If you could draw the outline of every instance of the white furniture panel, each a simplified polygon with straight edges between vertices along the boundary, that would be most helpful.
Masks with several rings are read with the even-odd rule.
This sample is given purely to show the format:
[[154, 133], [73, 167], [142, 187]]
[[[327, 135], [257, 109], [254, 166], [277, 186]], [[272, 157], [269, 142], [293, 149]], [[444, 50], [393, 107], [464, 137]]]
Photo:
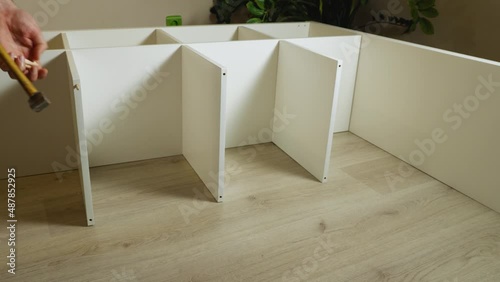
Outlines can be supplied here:
[[45, 32], [44, 31], [43, 36], [46, 41], [48, 46], [47, 50], [53, 50], [68, 49], [69, 47], [68, 41], [65, 33], [55, 32]]
[[262, 130], [271, 132], [274, 115], [274, 107], [276, 88], [276, 81], [278, 58], [278, 40], [266, 40], [262, 41], [247, 41], [218, 43], [194, 44], [189, 46], [221, 65], [227, 68], [227, 132], [226, 148], [246, 145], [271, 142], [271, 134], [262, 134]]
[[72, 51], [81, 80], [84, 115], [90, 162], [91, 167], [181, 154], [181, 63], [181, 52], [180, 45], [169, 45], [79, 50]]
[[343, 62], [342, 69], [342, 75], [340, 85], [340, 89], [335, 122], [335, 132], [341, 132], [348, 131], [349, 127], [356, 80], [361, 40], [361, 36], [356, 36], [322, 37], [317, 38], [297, 39], [286, 40], [288, 41], [305, 48], [320, 54], [338, 59]]
[[324, 37], [343, 36], [360, 35], [361, 33], [356, 31], [316, 22], [305, 22], [301, 23], [285, 23], [263, 24], [250, 24], [244, 25], [248, 28], [255, 30], [272, 37], [272, 38], [283, 39], [308, 38], [315, 37]]
[[277, 39], [303, 38], [309, 37], [309, 33], [310, 23], [308, 22], [302, 22], [300, 23], [284, 23], [262, 24], [250, 24], [246, 25], [246, 27], [260, 32]]
[[270, 39], [274, 39], [270, 36], [255, 30], [245, 27], [239, 27], [238, 30], [238, 40], [257, 40]]
[[305, 23], [283, 23], [270, 25], [268, 24], [261, 24], [247, 25], [248, 28], [253, 29], [274, 38], [284, 39], [289, 38], [297, 38], [288, 40], [319, 53], [343, 60], [345, 65], [344, 74], [342, 79], [340, 97], [335, 127], [335, 132], [343, 132], [349, 130], [350, 118], [351, 114], [353, 97], [357, 71], [357, 67], [361, 43], [361, 36], [355, 32], [320, 23], [309, 22]]
[[[37, 87], [52, 103], [48, 108], [38, 114], [32, 111], [27, 102], [29, 98], [19, 84], [5, 73], [0, 74], [0, 128], [2, 132], [2, 137], [0, 141], [0, 170], [6, 171], [8, 167], [17, 168], [17, 177], [75, 169], [76, 165], [71, 157], [70, 149], [75, 147], [70, 95], [69, 73], [66, 54], [63, 50], [47, 50], [42, 57], [40, 62], [50, 70], [50, 74], [46, 79], [36, 83]], [[4, 173], [1, 177], [6, 177]]]
[[[500, 212], [500, 180], [498, 172], [500, 165], [500, 154], [498, 148], [500, 141], [499, 123], [500, 119], [500, 63], [484, 60], [375, 36], [369, 36], [369, 42], [362, 50], [360, 60], [351, 127], [352, 132], [411, 164], [439, 180], [495, 210]], [[388, 183], [396, 188], [406, 179], [397, 171], [387, 171]]]
[[[140, 28], [136, 29], [124, 29], [102, 30], [86, 30], [66, 32], [70, 50], [71, 49], [97, 48], [116, 47], [138, 46], [143, 45], [153, 45], [158, 43], [157, 40], [156, 29], [152, 28]], [[174, 40], [168, 43], [176, 43]], [[163, 44], [166, 42], [159, 42]]]
[[171, 35], [160, 29], [156, 29], [158, 30], [155, 30], [156, 42], [156, 44], [176, 44], [180, 43], [177, 39], [171, 36]]
[[333, 134], [335, 113], [333, 107], [337, 103], [340, 81], [341, 66], [342, 62], [306, 49], [285, 40], [280, 43], [277, 87], [276, 96], [276, 109], [280, 111], [285, 110], [288, 115], [295, 117], [286, 123], [275, 118], [273, 142], [294, 159], [320, 181], [326, 182], [328, 173]]
[[209, 26], [184, 26], [168, 27], [161, 29], [172, 37], [175, 41], [187, 44], [197, 43], [220, 42], [248, 40], [272, 39], [272, 36], [266, 34], [250, 28], [250, 25], [245, 26], [235, 25], [214, 25]]
[[207, 26], [179, 26], [162, 28], [165, 32], [169, 34], [178, 41], [182, 43], [195, 43], [218, 42], [231, 41], [238, 40], [238, 25], [211, 25]]
[[310, 37], [322, 37], [329, 36], [327, 37], [336, 36], [342, 36], [359, 35], [362, 33], [360, 32], [354, 31], [352, 30], [339, 27], [325, 24], [316, 22], [310, 22], [309, 34], [307, 35]]
[[183, 127], [182, 134], [182, 153], [218, 202], [223, 201], [225, 146], [226, 72], [225, 68], [188, 46], [182, 46], [182, 54], [182, 123]]
[[87, 225], [90, 226], [94, 225], [95, 221], [94, 219], [93, 204], [88, 154], [88, 150], [85, 130], [85, 126], [80, 78], [74, 60], [72, 52], [70, 51], [66, 53], [68, 65], [70, 86], [72, 90], [70, 94], [73, 117], [72, 118], [74, 125], [74, 135], [76, 145], [75, 152], [77, 153], [78, 169], [80, 176], [80, 181], [86, 214]]

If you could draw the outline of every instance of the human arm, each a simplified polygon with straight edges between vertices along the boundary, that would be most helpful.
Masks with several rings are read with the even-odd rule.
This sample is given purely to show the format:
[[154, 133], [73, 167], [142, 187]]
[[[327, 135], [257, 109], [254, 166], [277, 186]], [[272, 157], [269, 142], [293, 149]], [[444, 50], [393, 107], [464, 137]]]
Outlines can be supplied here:
[[[30, 14], [19, 8], [10, 0], [0, 0], [0, 43], [8, 52], [20, 68], [27, 76], [32, 81], [45, 78], [48, 74], [48, 70], [39, 66], [35, 66], [28, 68], [26, 67], [25, 58], [35, 62], [39, 61], [41, 55], [47, 47], [47, 45], [36, 22]], [[8, 71], [6, 65], [0, 61], [1, 70]]]

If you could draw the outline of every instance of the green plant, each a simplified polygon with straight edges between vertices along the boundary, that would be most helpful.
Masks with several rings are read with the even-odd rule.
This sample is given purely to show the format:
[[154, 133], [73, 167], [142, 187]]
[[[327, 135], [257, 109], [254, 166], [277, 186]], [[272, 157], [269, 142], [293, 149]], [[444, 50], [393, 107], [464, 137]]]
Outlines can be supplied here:
[[230, 23], [231, 21], [231, 16], [236, 10], [242, 6], [247, 4], [250, 0], [216, 0], [210, 10], [210, 12], [216, 16], [217, 23]]
[[[214, 2], [211, 12], [216, 14], [218, 22], [230, 23], [230, 15], [238, 8], [245, 5], [251, 15], [248, 23], [271, 22], [310, 21], [316, 21], [338, 26], [349, 28], [356, 28], [353, 23], [359, 9], [364, 5], [368, 4], [369, 0], [220, 0]], [[411, 19], [380, 13], [373, 17], [374, 22], [366, 24], [365, 26], [375, 23], [384, 23], [399, 26], [404, 28], [406, 32], [414, 32], [418, 26], [426, 34], [434, 34], [434, 27], [429, 19], [437, 17], [439, 13], [435, 7], [435, 0], [407, 0], [411, 13]]]
[[285, 1], [279, 0], [253, 0], [247, 2], [246, 6], [248, 10], [253, 16], [248, 22], [252, 23], [265, 22], [277, 22], [300, 21], [304, 21], [313, 19], [317, 19], [320, 14], [320, 10], [317, 1], [305, 0], [289, 0]]
[[412, 16], [412, 23], [410, 27], [410, 31], [414, 31], [419, 24], [423, 32], [427, 34], [434, 34], [434, 27], [428, 18], [436, 18], [439, 14], [438, 10], [435, 7], [435, 0], [407, 0], [410, 7]]

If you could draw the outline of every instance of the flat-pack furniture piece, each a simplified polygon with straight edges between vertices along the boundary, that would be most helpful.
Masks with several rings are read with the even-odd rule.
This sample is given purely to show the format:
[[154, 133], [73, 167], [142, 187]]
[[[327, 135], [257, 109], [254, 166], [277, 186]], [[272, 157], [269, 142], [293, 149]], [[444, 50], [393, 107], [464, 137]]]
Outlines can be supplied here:
[[[389, 152], [397, 157], [495, 210], [500, 211], [499, 181], [494, 173], [500, 165], [500, 154], [496, 146], [500, 141], [500, 135], [495, 126], [499, 120], [500, 63], [494, 62], [313, 22], [299, 23], [188, 26], [155, 28], [45, 32], [50, 48], [44, 54], [41, 63], [50, 69], [50, 77], [36, 84], [53, 102], [50, 108], [39, 114], [31, 112], [16, 83], [4, 76], [0, 77], [0, 127], [12, 137], [2, 139], [0, 168], [17, 167], [19, 175], [54, 173], [63, 182], [65, 171], [79, 169], [88, 225], [95, 223], [92, 205], [90, 167], [136, 161], [182, 154], [217, 201], [224, 201], [225, 149], [272, 142], [321, 182], [327, 181], [331, 147], [335, 132], [350, 131]], [[402, 169], [382, 175], [392, 187], [403, 181], [408, 170]]]

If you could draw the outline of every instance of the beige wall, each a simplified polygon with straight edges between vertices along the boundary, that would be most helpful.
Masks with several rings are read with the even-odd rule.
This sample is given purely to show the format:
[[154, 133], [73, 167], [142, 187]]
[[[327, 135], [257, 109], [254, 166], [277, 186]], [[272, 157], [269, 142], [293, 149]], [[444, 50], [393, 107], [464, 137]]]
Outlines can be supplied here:
[[[479, 0], [475, 1], [467, 0], [437, 0], [437, 8], [440, 12], [440, 16], [433, 21], [436, 31], [434, 35], [430, 36], [424, 34], [419, 30], [411, 34], [395, 37], [408, 41], [448, 50], [493, 60], [500, 61], [500, 36], [498, 18], [498, 14], [500, 11], [500, 0]], [[376, 0], [372, 5], [371, 9], [378, 10], [384, 9], [388, 11], [388, 3], [393, 3], [400, 2], [406, 6], [407, 0]], [[408, 8], [399, 14], [406, 17]]]
[[16, 0], [15, 4], [31, 13], [44, 30], [96, 29], [97, 28], [119, 28], [161, 26], [165, 26], [165, 17], [168, 15], [179, 14], [183, 16], [183, 20], [185, 25], [200, 24], [205, 24], [209, 23], [209, 10], [212, 4], [212, 0]]

